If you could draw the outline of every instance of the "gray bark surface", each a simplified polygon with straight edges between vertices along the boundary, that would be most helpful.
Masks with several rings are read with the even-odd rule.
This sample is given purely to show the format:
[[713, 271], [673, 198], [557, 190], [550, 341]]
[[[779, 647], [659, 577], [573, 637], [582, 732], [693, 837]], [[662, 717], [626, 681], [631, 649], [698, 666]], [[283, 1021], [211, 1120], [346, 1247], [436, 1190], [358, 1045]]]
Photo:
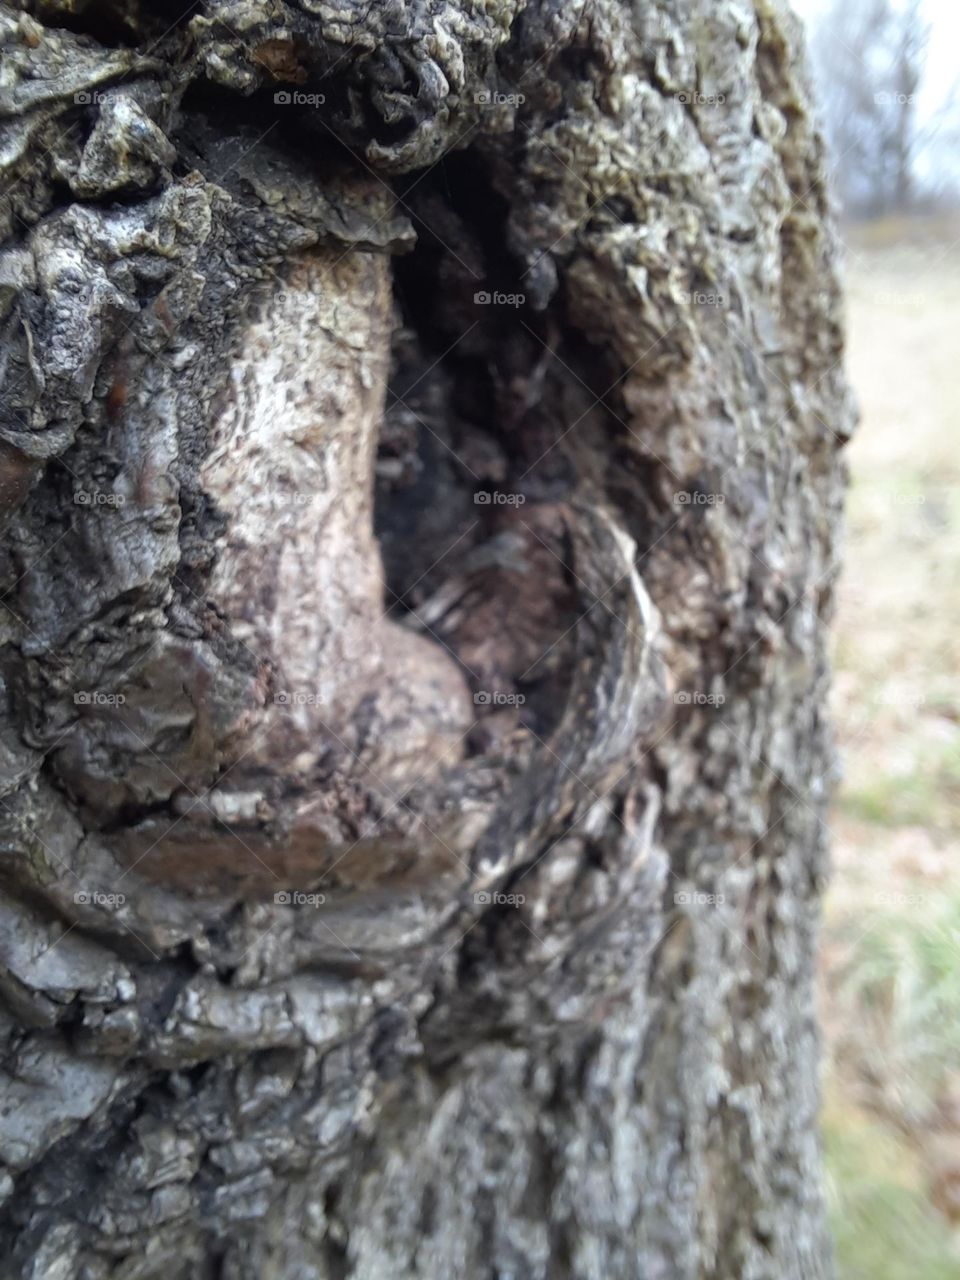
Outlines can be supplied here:
[[[4, 1276], [37, 1280], [493, 1278], [517, 1280], [813, 1280], [831, 1273], [819, 1188], [814, 960], [832, 754], [822, 708], [849, 412], [820, 142], [812, 126], [797, 25], [779, 0], [465, 0], [140, 3], [44, 0], [0, 7], [0, 499], [5, 532], [0, 559], [0, 1253]], [[515, 307], [476, 294], [524, 295]]]

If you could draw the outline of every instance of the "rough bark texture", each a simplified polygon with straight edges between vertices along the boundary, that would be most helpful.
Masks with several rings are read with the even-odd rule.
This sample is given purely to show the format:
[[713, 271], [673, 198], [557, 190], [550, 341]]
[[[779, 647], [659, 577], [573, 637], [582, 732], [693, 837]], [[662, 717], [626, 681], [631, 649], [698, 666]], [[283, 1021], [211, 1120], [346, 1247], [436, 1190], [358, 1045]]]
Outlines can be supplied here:
[[144, 4], [103, 0], [41, 0], [1, 6], [0, 498], [6, 527], [0, 567], [0, 806], [2, 1275], [41, 1279], [494, 1277], [522, 1280], [810, 1280], [830, 1273], [819, 1195], [812, 977], [831, 755], [821, 710], [848, 409], [819, 143], [811, 125], [796, 26], [779, 0], [296, 0]]

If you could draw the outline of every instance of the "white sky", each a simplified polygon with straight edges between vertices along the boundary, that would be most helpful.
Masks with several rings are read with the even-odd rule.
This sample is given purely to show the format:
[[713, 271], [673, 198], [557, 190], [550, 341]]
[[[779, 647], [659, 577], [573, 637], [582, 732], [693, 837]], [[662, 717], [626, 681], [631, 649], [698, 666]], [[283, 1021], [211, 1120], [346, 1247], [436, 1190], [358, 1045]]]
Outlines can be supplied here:
[[[931, 111], [941, 104], [960, 77], [960, 0], [925, 0], [926, 19], [932, 27], [927, 64], [928, 79], [924, 93]], [[791, 0], [794, 10], [804, 18], [809, 18], [826, 8], [829, 0]], [[846, 0], [849, 7], [865, 4], [867, 0]]]
[[[957, 123], [960, 111], [960, 0], [923, 0], [924, 15], [931, 28], [924, 78], [917, 101], [917, 122], [933, 131], [922, 151], [916, 156], [915, 167], [919, 178], [933, 187], [960, 189], [960, 150], [957, 146]], [[789, 0], [796, 12], [807, 21], [829, 7], [831, 0]], [[868, 4], [870, 0], [845, 0], [849, 8]], [[952, 101], [950, 113], [943, 109]]]

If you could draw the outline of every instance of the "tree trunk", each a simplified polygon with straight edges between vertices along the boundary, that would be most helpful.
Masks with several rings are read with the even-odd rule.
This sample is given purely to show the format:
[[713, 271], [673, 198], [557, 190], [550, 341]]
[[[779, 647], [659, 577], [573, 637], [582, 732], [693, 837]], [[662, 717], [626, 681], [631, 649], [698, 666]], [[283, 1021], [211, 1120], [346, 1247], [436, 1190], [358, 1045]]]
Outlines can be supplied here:
[[453, 1277], [806, 1280], [831, 1273], [819, 1188], [814, 960], [832, 749], [822, 715], [845, 440], [850, 424], [822, 169], [793, 20], [780, 0], [446, 0], [159, 3], [38, 0], [2, 6], [2, 478], [2, 1029], [3, 1276], [92, 1280]]

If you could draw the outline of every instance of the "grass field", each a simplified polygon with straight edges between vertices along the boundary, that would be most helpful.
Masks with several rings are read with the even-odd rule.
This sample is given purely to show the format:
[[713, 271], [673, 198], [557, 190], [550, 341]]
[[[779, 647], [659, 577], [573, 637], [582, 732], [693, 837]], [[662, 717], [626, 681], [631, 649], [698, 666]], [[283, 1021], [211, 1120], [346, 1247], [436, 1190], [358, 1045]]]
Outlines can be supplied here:
[[849, 367], [864, 419], [847, 455], [853, 477], [848, 510], [846, 560], [835, 633], [834, 717], [845, 774], [833, 815], [835, 874], [826, 905], [822, 970], [822, 1002], [826, 1041], [823, 1127], [839, 1275], [844, 1280], [943, 1280], [960, 1277], [960, 578], [960, 222], [881, 223], [846, 233]]

